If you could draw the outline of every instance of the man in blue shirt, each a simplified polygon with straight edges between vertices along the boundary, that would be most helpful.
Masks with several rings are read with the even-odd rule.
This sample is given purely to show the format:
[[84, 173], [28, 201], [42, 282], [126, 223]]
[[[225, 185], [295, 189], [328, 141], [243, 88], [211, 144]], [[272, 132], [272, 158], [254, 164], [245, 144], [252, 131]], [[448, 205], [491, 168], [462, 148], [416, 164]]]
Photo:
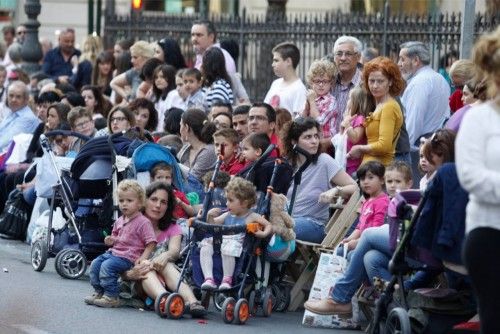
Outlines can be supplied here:
[[444, 78], [430, 67], [430, 53], [427, 45], [421, 42], [407, 42], [401, 45], [398, 63], [402, 74], [407, 83], [401, 101], [404, 107], [405, 113], [406, 128], [408, 133], [411, 147], [411, 155], [413, 174], [413, 182], [418, 184], [420, 177], [418, 170], [419, 154], [419, 138], [424, 135], [431, 133], [442, 127], [443, 123], [450, 114], [449, 102], [450, 88], [448, 84]]
[[8, 145], [15, 135], [22, 133], [33, 133], [37, 127], [40, 121], [28, 106], [29, 96], [29, 89], [22, 81], [15, 81], [8, 87], [7, 102], [8, 106], [6, 116], [0, 124], [0, 151], [4, 150]]
[[62, 83], [67, 83], [69, 79], [73, 74], [73, 67], [78, 66], [78, 57], [82, 54], [79, 50], [74, 48], [75, 38], [75, 33], [73, 29], [69, 28], [62, 31], [59, 36], [59, 46], [52, 49], [46, 54], [42, 67], [42, 71], [53, 78], [55, 80]]

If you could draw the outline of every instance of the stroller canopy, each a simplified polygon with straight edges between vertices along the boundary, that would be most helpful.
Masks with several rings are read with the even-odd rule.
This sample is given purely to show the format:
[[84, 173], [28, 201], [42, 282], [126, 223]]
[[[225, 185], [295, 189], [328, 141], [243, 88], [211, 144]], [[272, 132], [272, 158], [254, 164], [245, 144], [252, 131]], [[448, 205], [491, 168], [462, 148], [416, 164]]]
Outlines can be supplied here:
[[175, 188], [181, 191], [184, 191], [184, 183], [181, 171], [178, 165], [178, 163], [175, 157], [169, 149], [161, 145], [153, 143], [145, 143], [137, 148], [132, 155], [132, 161], [137, 172], [149, 172], [154, 165], [160, 162], [164, 162], [171, 166], [173, 171], [173, 184]]

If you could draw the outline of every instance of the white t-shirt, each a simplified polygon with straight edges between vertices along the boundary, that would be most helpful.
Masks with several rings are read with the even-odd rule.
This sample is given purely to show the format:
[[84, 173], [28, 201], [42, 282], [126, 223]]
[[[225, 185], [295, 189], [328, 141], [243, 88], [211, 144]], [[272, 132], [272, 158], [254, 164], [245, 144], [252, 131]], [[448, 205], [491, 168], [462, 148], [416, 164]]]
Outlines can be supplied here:
[[164, 125], [164, 120], [166, 111], [173, 107], [183, 109], [185, 108], [185, 104], [181, 97], [176, 89], [174, 89], [168, 93], [165, 99], [159, 99], [155, 104], [155, 108], [158, 114], [158, 122], [157, 131], [162, 132]]
[[264, 102], [269, 104], [275, 108], [279, 107], [287, 109], [291, 113], [294, 118], [304, 110], [306, 100], [307, 90], [303, 82], [299, 79], [290, 84], [286, 84], [283, 78], [279, 78], [274, 81], [265, 97]]

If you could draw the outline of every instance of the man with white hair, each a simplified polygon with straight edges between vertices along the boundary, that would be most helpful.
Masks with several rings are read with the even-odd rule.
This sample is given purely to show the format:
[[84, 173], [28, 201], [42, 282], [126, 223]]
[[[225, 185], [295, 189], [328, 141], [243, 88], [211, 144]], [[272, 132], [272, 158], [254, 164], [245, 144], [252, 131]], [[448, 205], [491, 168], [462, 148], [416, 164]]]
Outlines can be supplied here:
[[[361, 71], [358, 65], [361, 59], [362, 43], [357, 38], [350, 36], [340, 36], [335, 42], [333, 51], [334, 61], [339, 70], [335, 85], [332, 92], [336, 100], [341, 118], [343, 118], [349, 96], [350, 90], [361, 84]], [[342, 119], [337, 123], [340, 124]]]
[[419, 138], [424, 135], [432, 133], [441, 127], [446, 119], [450, 114], [449, 102], [450, 88], [445, 79], [430, 67], [430, 53], [427, 45], [421, 42], [415, 41], [401, 44], [398, 64], [402, 74], [407, 83], [401, 101], [404, 107], [405, 112], [406, 128], [408, 132], [411, 148], [411, 155], [414, 178], [414, 182], [419, 179], [418, 169], [419, 153]]
[[15, 135], [22, 133], [33, 133], [40, 122], [28, 105], [29, 97], [29, 89], [22, 81], [14, 81], [8, 88], [7, 100], [8, 110], [5, 118], [0, 124], [0, 151], [6, 148]]

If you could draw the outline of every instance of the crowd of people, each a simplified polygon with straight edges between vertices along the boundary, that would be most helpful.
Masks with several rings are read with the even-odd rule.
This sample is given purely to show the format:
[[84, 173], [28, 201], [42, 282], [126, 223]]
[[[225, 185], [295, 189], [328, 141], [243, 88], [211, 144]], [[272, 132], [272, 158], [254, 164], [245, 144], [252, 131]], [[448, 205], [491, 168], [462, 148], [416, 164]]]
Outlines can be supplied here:
[[[296, 74], [301, 52], [292, 42], [279, 43], [272, 50], [272, 70], [277, 77], [262, 100], [250, 101], [232, 56], [218, 41], [214, 23], [205, 20], [193, 22], [190, 38], [196, 55], [193, 67], [188, 67], [176, 40], [167, 37], [155, 42], [118, 40], [112, 50], [105, 50], [98, 36], [87, 36], [80, 51], [75, 48], [74, 29], [61, 30], [57, 47], [46, 49], [41, 71], [28, 77], [19, 66], [19, 46], [23, 41], [23, 26], [3, 28], [7, 51], [0, 66], [0, 151], [3, 157], [0, 175], [0, 211], [11, 193], [19, 188], [30, 205], [36, 201], [35, 177], [24, 173], [42, 152], [39, 142], [41, 134], [55, 130], [70, 130], [90, 138], [134, 130], [150, 140], [166, 146], [177, 156], [187, 185], [186, 192], [203, 192], [203, 185], [215, 167], [218, 155], [222, 155], [221, 173], [230, 175], [218, 187], [223, 190], [217, 208], [210, 210], [210, 221], [219, 224], [234, 224], [257, 220], [265, 227], [263, 237], [273, 232], [265, 219], [258, 219], [252, 211], [256, 202], [254, 185], [242, 179], [251, 164], [258, 160], [271, 144], [276, 145], [269, 158], [282, 157], [295, 172], [306, 163], [301, 183], [294, 193], [293, 179], [281, 192], [294, 201], [292, 213], [296, 239], [318, 243], [324, 239], [331, 204], [358, 191], [365, 196], [356, 225], [342, 242], [349, 253], [349, 265], [344, 277], [336, 283], [329, 299], [305, 302], [304, 308], [318, 314], [352, 314], [351, 298], [362, 283], [376, 277], [389, 281], [388, 265], [392, 252], [388, 245], [389, 231], [384, 219], [390, 202], [397, 192], [412, 188], [426, 189], [442, 166], [456, 161], [458, 176], [463, 187], [469, 194], [464, 258], [476, 296], [484, 333], [500, 332], [494, 316], [500, 306], [495, 287], [498, 276], [493, 269], [500, 259], [494, 254], [498, 247], [499, 188], [498, 157], [500, 122], [500, 29], [480, 38], [475, 47], [472, 59], [458, 59], [440, 74], [431, 67], [431, 53], [426, 42], [409, 41], [401, 45], [398, 60], [378, 56], [376, 48], [366, 49], [354, 36], [342, 36], [335, 41], [332, 54], [312, 62], [304, 81]], [[144, 190], [134, 181], [123, 181], [117, 188], [122, 215], [105, 241], [111, 249], [92, 263], [90, 274], [95, 293], [85, 299], [86, 303], [106, 307], [120, 306], [118, 278], [141, 283], [134, 286], [140, 294], [154, 298], [176, 285], [179, 274], [172, 263], [179, 258], [182, 233], [175, 220], [196, 216], [200, 204], [172, 185], [172, 168], [164, 163], [151, 171], [151, 184]], [[83, 139], [58, 135], [50, 140], [56, 155], [74, 157], [85, 143]], [[223, 254], [224, 277], [220, 288], [231, 288], [235, 257], [241, 252], [238, 239], [232, 241], [227, 254]], [[201, 242], [205, 289], [216, 288], [210, 260], [213, 251], [210, 239]], [[193, 316], [204, 316], [204, 310], [187, 285], [181, 285], [180, 292], [189, 304]], [[427, 273], [417, 273], [406, 284], [412, 288], [428, 286], [432, 280]], [[16, 149], [21, 157], [14, 161], [7, 159]]]

